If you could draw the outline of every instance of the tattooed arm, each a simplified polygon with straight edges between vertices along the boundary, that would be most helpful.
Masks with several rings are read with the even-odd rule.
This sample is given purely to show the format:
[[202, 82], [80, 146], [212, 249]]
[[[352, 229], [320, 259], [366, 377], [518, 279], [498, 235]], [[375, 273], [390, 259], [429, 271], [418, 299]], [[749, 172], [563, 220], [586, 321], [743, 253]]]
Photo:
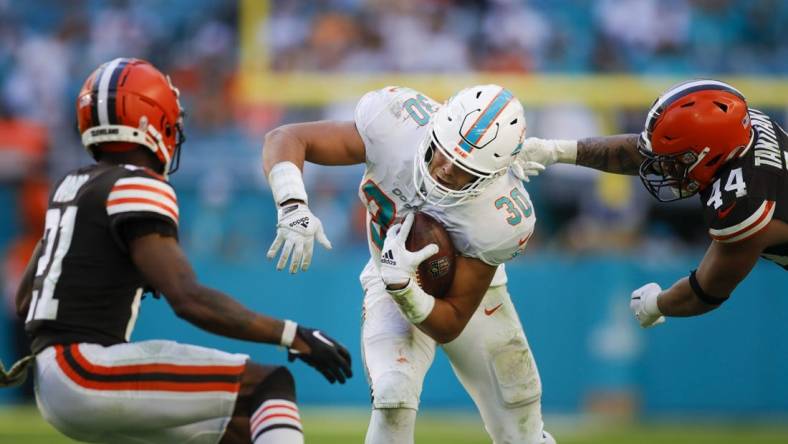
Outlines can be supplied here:
[[620, 174], [637, 175], [643, 159], [637, 148], [638, 134], [624, 134], [620, 135], [587, 138], [579, 140], [577, 144], [577, 155], [575, 164], [607, 172]]
[[535, 176], [547, 167], [555, 163], [561, 163], [574, 164], [612, 173], [632, 175], [637, 175], [641, 164], [644, 159], [638, 151], [637, 146], [639, 135], [635, 134], [612, 135], [614, 136], [593, 137], [577, 140], [544, 139], [533, 137], [526, 139], [512, 167], [514, 174], [522, 180], [527, 180], [528, 176]]

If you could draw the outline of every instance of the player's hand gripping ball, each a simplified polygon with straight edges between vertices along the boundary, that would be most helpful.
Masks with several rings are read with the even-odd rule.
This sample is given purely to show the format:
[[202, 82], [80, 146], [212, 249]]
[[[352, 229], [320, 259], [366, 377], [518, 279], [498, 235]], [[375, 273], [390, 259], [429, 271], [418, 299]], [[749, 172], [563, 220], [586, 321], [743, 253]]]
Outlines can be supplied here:
[[428, 214], [421, 212], [416, 212], [413, 223], [405, 244], [407, 249], [411, 251], [417, 251], [430, 244], [438, 245], [438, 251], [419, 264], [416, 274], [418, 285], [427, 293], [437, 298], [443, 298], [448, 292], [454, 279], [456, 250], [448, 233], [442, 224]]
[[388, 289], [394, 290], [398, 287], [407, 285], [414, 276], [418, 285], [428, 294], [434, 297], [444, 297], [450, 288], [453, 279], [455, 266], [455, 250], [447, 232], [435, 219], [423, 213], [409, 213], [402, 222], [389, 227], [381, 252], [380, 265], [381, 277]]

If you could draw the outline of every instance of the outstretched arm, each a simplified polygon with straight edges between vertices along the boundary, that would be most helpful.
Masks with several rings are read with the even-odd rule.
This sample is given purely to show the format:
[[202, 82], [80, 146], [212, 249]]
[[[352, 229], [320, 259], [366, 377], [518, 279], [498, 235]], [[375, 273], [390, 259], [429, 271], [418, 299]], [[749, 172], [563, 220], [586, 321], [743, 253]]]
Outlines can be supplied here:
[[192, 268], [177, 242], [174, 238], [153, 233], [139, 237], [129, 243], [132, 260], [147, 282], [154, 288], [162, 293], [178, 316], [209, 332], [238, 339], [279, 345], [285, 322], [252, 312], [224, 293], [199, 284]]
[[635, 134], [622, 134], [610, 136], [593, 137], [576, 140], [543, 139], [534, 137], [526, 139], [512, 167], [515, 174], [521, 179], [527, 181], [529, 176], [537, 175], [548, 166], [557, 163], [574, 164], [612, 173], [631, 175], [637, 175], [644, 158], [639, 152], [637, 147], [639, 135]]
[[352, 375], [350, 354], [342, 345], [319, 331], [299, 326], [291, 321], [283, 321], [252, 312], [226, 294], [198, 283], [194, 271], [174, 238], [154, 233], [137, 237], [129, 242], [132, 260], [148, 283], [162, 293], [178, 316], [207, 331], [227, 337], [257, 342], [282, 345], [288, 348], [291, 359], [298, 357], [320, 372], [332, 383], [336, 381], [343, 383]]
[[611, 173], [631, 175], [637, 175], [640, 165], [644, 159], [638, 151], [637, 146], [639, 135], [635, 134], [624, 134], [620, 135], [595, 137], [580, 139], [577, 144], [577, 156], [575, 164]]
[[276, 268], [282, 271], [290, 259], [289, 271], [295, 274], [298, 270], [306, 271], [311, 263], [315, 239], [328, 250], [332, 245], [323, 232], [322, 222], [308, 208], [308, 199], [302, 176], [303, 164], [305, 160], [324, 165], [345, 165], [365, 162], [364, 143], [353, 122], [320, 121], [295, 124], [278, 127], [267, 134], [263, 151], [263, 168], [270, 185], [274, 200], [278, 208], [277, 235], [267, 254], [268, 259], [275, 257], [281, 248], [281, 253]]
[[694, 285], [691, 280], [692, 276], [681, 278], [669, 288], [663, 291], [653, 282], [633, 292], [631, 307], [643, 326], [647, 327], [658, 321], [660, 316], [685, 317], [701, 315], [717, 308], [728, 299], [736, 287], [752, 270], [764, 249], [771, 245], [784, 242], [788, 237], [788, 224], [774, 219], [758, 234], [750, 238], [734, 243], [712, 242], [694, 274]]

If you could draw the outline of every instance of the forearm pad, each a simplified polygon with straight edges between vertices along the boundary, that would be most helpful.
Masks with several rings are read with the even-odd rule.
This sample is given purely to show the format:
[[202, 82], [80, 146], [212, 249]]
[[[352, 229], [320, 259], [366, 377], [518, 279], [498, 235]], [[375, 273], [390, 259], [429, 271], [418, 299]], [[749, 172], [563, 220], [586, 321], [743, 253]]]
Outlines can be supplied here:
[[299, 168], [291, 162], [286, 161], [275, 164], [271, 169], [268, 176], [269, 184], [275, 201], [278, 206], [289, 200], [293, 199], [302, 201], [308, 204], [308, 200], [301, 172]]
[[387, 290], [399, 307], [405, 317], [414, 324], [420, 324], [428, 317], [435, 305], [435, 298], [427, 293], [416, 284], [414, 279], [410, 279], [409, 283], [405, 288], [397, 290]]

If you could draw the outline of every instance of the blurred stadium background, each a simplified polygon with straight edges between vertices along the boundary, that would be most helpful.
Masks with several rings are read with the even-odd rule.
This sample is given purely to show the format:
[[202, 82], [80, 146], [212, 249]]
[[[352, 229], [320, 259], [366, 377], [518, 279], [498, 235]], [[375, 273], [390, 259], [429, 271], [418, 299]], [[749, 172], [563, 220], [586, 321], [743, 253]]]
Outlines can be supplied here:
[[[354, 103], [365, 91], [393, 84], [415, 87], [442, 101], [461, 86], [491, 81], [510, 87], [526, 106], [529, 135], [561, 139], [640, 130], [649, 103], [668, 85], [690, 77], [714, 77], [732, 82], [758, 107], [784, 124], [788, 119], [788, 3], [780, 0], [322, 0], [0, 1], [0, 245], [5, 309], [0, 310], [0, 359], [10, 364], [25, 346], [10, 305], [21, 272], [42, 230], [47, 185], [71, 168], [89, 162], [75, 129], [74, 98], [84, 77], [99, 63], [120, 56], [146, 58], [173, 77], [188, 113], [181, 170], [171, 178], [178, 191], [182, 215], [181, 238], [205, 283], [224, 289], [257, 310], [323, 327], [353, 350], [355, 377], [347, 386], [330, 386], [300, 363], [293, 365], [310, 442], [361, 442], [365, 428], [369, 398], [359, 354], [360, 287], [356, 278], [367, 257], [362, 209], [355, 194], [362, 168], [307, 168], [306, 179], [314, 212], [322, 219], [335, 250], [317, 252], [311, 271], [295, 276], [278, 273], [264, 255], [274, 235], [275, 212], [260, 166], [260, 149], [265, 132], [282, 123], [328, 118], [351, 119]], [[669, 321], [665, 327], [640, 331], [627, 309], [628, 292], [649, 280], [668, 285], [697, 263], [708, 242], [695, 200], [665, 206], [656, 204], [635, 178], [601, 174], [578, 168], [557, 166], [528, 184], [539, 221], [528, 253], [509, 266], [510, 291], [521, 315], [543, 379], [545, 422], [561, 443], [788, 443], [788, 344], [784, 340], [788, 303], [785, 273], [772, 264], [760, 264], [724, 307], [702, 318]], [[425, 383], [417, 442], [488, 443], [471, 403], [440, 354]], [[283, 350], [219, 339], [176, 319], [164, 301], [147, 299], [134, 338], [161, 337], [248, 353], [260, 361], [284, 363]], [[25, 389], [0, 391], [0, 443], [62, 442], [26, 403]]]

